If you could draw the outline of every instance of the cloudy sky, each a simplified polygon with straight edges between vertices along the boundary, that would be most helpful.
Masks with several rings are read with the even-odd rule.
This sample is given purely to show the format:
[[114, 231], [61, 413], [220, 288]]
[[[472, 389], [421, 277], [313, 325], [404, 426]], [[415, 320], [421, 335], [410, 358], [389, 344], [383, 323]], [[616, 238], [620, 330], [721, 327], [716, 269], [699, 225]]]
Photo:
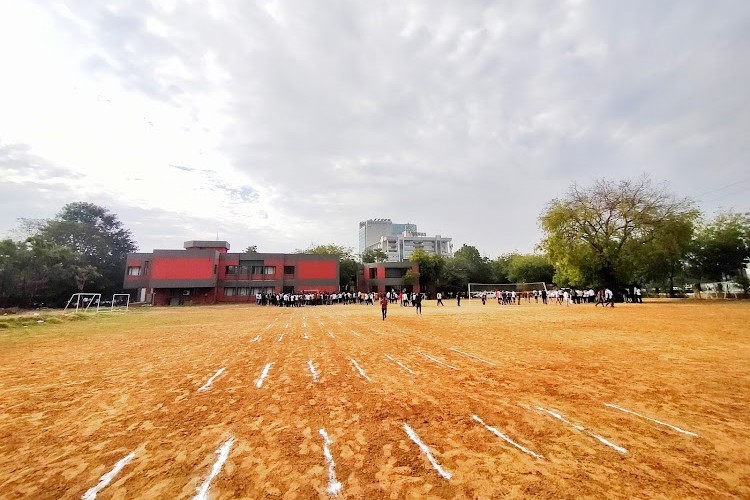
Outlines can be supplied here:
[[89, 201], [109, 208], [131, 229], [141, 249], [178, 248], [188, 239], [226, 239], [237, 252], [254, 243], [262, 251], [291, 251], [314, 242], [357, 246], [358, 222], [373, 217], [416, 223], [420, 231], [452, 237], [456, 248], [468, 242], [490, 257], [515, 250], [530, 252], [539, 240], [538, 217], [548, 200], [562, 195], [573, 182], [585, 185], [598, 177], [616, 180], [647, 174], [679, 196], [691, 196], [708, 216], [724, 209], [750, 211], [750, 2], [729, 0], [621, 1], [380, 1], [120, 0], [0, 0], [0, 237], [9, 234], [20, 217], [50, 218], [68, 201]]

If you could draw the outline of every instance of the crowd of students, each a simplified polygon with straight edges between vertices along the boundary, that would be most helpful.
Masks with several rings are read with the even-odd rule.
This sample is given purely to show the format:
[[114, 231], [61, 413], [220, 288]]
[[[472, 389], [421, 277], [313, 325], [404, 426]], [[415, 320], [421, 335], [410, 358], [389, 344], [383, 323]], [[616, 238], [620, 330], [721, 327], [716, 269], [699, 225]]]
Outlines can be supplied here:
[[[349, 304], [374, 305], [386, 301], [390, 304], [398, 303], [403, 307], [417, 306], [421, 311], [421, 303], [427, 297], [422, 293], [392, 290], [382, 295], [375, 292], [303, 293], [256, 293], [256, 303], [265, 306], [294, 307], [325, 305]], [[589, 304], [614, 306], [615, 298], [614, 293], [608, 288], [596, 290], [592, 289], [573, 289], [566, 288], [557, 290], [509, 291], [491, 291], [479, 292], [478, 296], [484, 305], [488, 300], [495, 299], [499, 305], [519, 305], [524, 302], [566, 304]], [[627, 302], [642, 303], [642, 290], [636, 287], [631, 291], [623, 292], [623, 299]], [[438, 305], [442, 305], [442, 293], [437, 293]], [[461, 293], [456, 296], [459, 307]]]
[[[348, 304], [375, 305], [382, 297], [376, 292], [351, 292], [325, 293], [259, 293], [255, 296], [257, 304], [265, 306], [294, 307], [325, 305]], [[403, 306], [413, 306], [417, 300], [422, 301], [424, 294], [390, 291], [383, 296], [391, 303], [399, 303]]]

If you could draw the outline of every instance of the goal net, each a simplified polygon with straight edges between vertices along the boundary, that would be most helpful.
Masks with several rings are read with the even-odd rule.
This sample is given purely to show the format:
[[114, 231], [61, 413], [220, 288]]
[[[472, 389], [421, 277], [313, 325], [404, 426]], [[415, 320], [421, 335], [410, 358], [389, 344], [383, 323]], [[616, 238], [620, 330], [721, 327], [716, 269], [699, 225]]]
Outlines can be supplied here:
[[545, 282], [533, 282], [529, 283], [468, 283], [468, 298], [476, 298], [481, 296], [481, 294], [485, 293], [489, 296], [493, 295], [498, 291], [504, 292], [507, 291], [526, 292], [538, 290], [546, 290], [548, 289]]

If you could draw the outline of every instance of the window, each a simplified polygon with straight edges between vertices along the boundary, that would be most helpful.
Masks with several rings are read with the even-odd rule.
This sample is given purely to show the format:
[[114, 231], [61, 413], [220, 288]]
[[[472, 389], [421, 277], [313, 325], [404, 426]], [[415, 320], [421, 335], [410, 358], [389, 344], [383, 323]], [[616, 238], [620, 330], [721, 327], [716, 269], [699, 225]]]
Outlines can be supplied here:
[[369, 271], [369, 277], [370, 279], [374, 279], [377, 278], [377, 268], [370, 268]]
[[398, 268], [386, 268], [385, 271], [385, 277], [388, 278], [401, 278], [405, 275], [406, 269]]
[[293, 275], [295, 272], [295, 266], [284, 266], [284, 274], [287, 275]]
[[224, 288], [224, 295], [227, 296], [235, 296], [236, 294], [236, 288], [232, 288], [226, 287], [228, 288]]
[[275, 275], [276, 273], [276, 267], [274, 266], [265, 266], [264, 269], [264, 273], [262, 274], [271, 275]]
[[137, 276], [141, 275], [141, 267], [139, 266], [128, 266], [127, 269], [127, 275], [130, 276]]
[[232, 274], [237, 274], [237, 266], [231, 265], [225, 267], [225, 274], [229, 275]]

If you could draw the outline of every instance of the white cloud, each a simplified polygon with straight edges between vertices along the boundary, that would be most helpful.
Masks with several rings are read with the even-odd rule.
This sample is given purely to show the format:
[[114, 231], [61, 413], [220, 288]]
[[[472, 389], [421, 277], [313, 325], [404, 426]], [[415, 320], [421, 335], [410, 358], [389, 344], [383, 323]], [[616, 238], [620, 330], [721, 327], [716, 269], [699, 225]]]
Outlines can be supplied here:
[[[16, 2], [0, 20], [0, 43], [9, 50], [0, 87], [0, 145], [29, 145], [11, 169], [6, 159], [0, 193], [23, 192], [0, 221], [0, 231], [12, 225], [12, 219], [40, 211], [23, 200], [63, 201], [63, 193], [92, 200], [115, 200], [122, 213], [160, 216], [137, 222], [136, 237], [145, 248], [180, 245], [160, 238], [204, 239], [213, 224], [233, 243], [288, 250], [316, 241], [356, 245], [357, 221], [382, 215], [418, 223], [420, 229], [453, 237], [457, 247], [466, 241], [492, 256], [512, 249], [531, 250], [539, 237], [536, 220], [546, 201], [564, 192], [569, 184], [599, 177], [625, 178], [649, 171], [656, 181], [668, 180], [677, 195], [696, 195], [746, 178], [750, 108], [746, 93], [750, 70], [740, 62], [750, 57], [750, 6], [729, 2], [568, 2], [561, 4], [416, 1], [357, 4], [346, 2], [188, 2], [162, 1], [135, 5], [129, 2]], [[747, 191], [740, 191], [720, 201], [747, 211]], [[43, 174], [45, 168], [68, 173], [67, 180]], [[157, 228], [169, 223], [169, 236]]]

